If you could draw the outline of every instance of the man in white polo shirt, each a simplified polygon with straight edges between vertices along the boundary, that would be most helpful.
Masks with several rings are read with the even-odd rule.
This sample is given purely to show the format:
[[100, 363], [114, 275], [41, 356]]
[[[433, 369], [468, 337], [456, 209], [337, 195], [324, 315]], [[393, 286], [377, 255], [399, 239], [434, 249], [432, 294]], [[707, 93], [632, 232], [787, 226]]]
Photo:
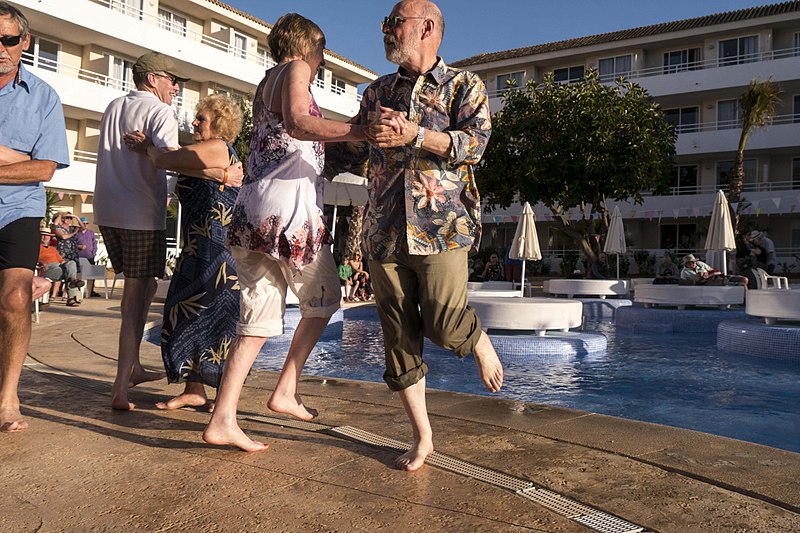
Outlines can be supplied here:
[[[131, 410], [135, 406], [128, 401], [128, 386], [163, 378], [165, 373], [145, 371], [140, 362], [139, 351], [148, 312], [157, 287], [155, 278], [163, 277], [166, 258], [166, 222], [167, 188], [166, 171], [155, 167], [141, 147], [125, 139], [126, 134], [134, 133], [163, 150], [179, 148], [177, 115], [171, 105], [174, 97], [180, 90], [180, 84], [189, 79], [178, 74], [174, 62], [162, 53], [150, 52], [138, 58], [133, 67], [133, 79], [137, 89], [111, 102], [104, 113], [101, 123], [94, 200], [94, 221], [99, 226], [114, 270], [125, 275], [120, 328], [117, 373], [112, 392], [112, 409]], [[203, 178], [224, 181], [223, 171], [209, 170]], [[241, 166], [228, 168], [234, 173], [241, 174]]]

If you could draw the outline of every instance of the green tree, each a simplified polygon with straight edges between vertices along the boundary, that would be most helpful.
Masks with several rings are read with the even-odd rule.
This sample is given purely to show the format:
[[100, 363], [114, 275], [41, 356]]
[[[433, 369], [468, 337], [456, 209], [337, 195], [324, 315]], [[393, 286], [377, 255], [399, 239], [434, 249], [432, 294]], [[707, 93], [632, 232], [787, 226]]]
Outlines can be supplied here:
[[[531, 82], [523, 89], [507, 91], [504, 97], [504, 108], [493, 116], [493, 134], [477, 173], [484, 205], [507, 207], [513, 202], [543, 202], [553, 213], [561, 231], [582, 248], [591, 262], [595, 261], [601, 243], [592, 235], [607, 233], [609, 220], [606, 205], [607, 199], [622, 201], [630, 199], [642, 204], [642, 191], [663, 192], [668, 185], [672, 172], [676, 135], [674, 129], [666, 120], [659, 106], [641, 86], [620, 79], [611, 84], [601, 83], [596, 70], [588, 70], [583, 82], [565, 85], [555, 82], [551, 74], [538, 86]], [[580, 221], [569, 221], [568, 212], [576, 206], [582, 214]]]
[[238, 100], [243, 117], [242, 128], [240, 134], [235, 140], [232, 145], [244, 167], [245, 174], [246, 176], [247, 162], [250, 150], [250, 143], [253, 132], [252, 107], [252, 102], [253, 96], [248, 94], [247, 97]]
[[764, 127], [771, 119], [775, 115], [776, 107], [780, 102], [781, 89], [770, 78], [764, 81], [756, 78], [750, 82], [748, 87], [739, 99], [739, 122], [742, 129], [738, 145], [734, 171], [730, 176], [728, 201], [732, 203], [738, 203], [735, 215], [734, 230], [738, 230], [740, 217], [744, 207], [741, 195], [745, 176], [744, 165], [744, 153], [747, 141], [751, 133], [757, 128]]

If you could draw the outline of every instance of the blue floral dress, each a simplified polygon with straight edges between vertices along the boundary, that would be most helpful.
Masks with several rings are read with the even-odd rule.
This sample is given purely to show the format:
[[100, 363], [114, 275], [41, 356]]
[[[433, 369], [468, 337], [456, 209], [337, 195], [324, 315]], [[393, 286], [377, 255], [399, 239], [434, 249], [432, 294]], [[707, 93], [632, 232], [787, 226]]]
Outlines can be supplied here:
[[[281, 113], [271, 112], [263, 102], [262, 96], [269, 71], [256, 90], [253, 106], [253, 119], [254, 129], [251, 141], [246, 177], [234, 209], [232, 224], [228, 234], [228, 245], [264, 253], [286, 261], [294, 273], [315, 260], [322, 246], [334, 243], [324, 223], [322, 208], [323, 189], [324, 143], [298, 140], [287, 134]], [[309, 89], [309, 115], [323, 117]], [[274, 68], [284, 68], [286, 64]]]
[[[183, 245], [169, 288], [164, 310], [161, 340], [162, 355], [169, 382], [194, 381], [218, 388], [224, 363], [229, 353], [239, 318], [239, 286], [234, 263], [229, 251], [224, 247], [233, 207], [240, 188], [226, 186], [222, 191], [218, 182], [181, 175], [178, 180], [175, 191], [182, 208], [181, 236]], [[231, 164], [239, 160], [235, 151], [228, 145]]]

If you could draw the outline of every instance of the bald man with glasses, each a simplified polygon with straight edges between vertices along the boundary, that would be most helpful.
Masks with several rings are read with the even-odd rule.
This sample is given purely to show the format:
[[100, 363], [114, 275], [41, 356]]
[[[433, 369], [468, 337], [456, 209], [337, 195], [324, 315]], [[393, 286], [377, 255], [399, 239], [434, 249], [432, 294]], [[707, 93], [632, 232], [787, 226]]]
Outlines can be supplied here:
[[6, 2], [0, 1], [0, 198], [3, 202], [0, 206], [0, 432], [17, 432], [27, 428], [27, 423], [21, 415], [18, 394], [18, 385], [31, 336], [31, 307], [33, 275], [39, 252], [39, 224], [46, 210], [44, 183], [51, 179], [56, 169], [68, 166], [69, 160], [63, 108], [56, 92], [43, 81], [25, 69], [21, 62], [22, 53], [30, 46], [29, 22], [20, 11]]

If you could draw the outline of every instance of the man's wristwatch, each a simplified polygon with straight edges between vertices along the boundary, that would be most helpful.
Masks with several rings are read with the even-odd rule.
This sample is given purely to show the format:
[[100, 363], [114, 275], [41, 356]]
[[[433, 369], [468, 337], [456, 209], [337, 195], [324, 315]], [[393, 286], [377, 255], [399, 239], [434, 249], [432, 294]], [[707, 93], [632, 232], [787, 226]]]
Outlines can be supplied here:
[[422, 147], [424, 141], [425, 131], [424, 127], [418, 125], [418, 129], [416, 137], [414, 144], [414, 148], [418, 150]]

